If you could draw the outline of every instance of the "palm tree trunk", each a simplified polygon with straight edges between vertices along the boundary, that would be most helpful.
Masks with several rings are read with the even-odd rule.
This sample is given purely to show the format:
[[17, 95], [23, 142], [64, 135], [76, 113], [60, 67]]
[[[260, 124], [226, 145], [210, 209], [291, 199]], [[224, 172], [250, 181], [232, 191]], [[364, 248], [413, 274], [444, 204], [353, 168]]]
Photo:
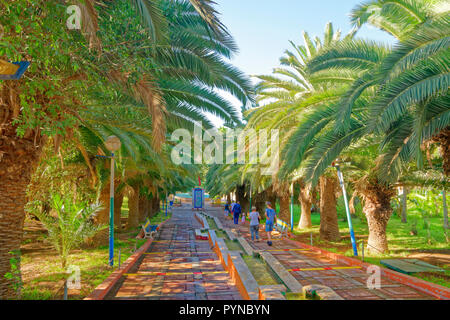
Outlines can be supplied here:
[[312, 199], [310, 189], [302, 185], [301, 186], [300, 188], [299, 199], [301, 207], [301, 215], [298, 226], [299, 229], [305, 229], [310, 228], [312, 227], [311, 216], [311, 211]]
[[318, 196], [318, 187], [314, 187], [311, 191], [311, 196], [312, 206], [313, 212], [318, 212], [320, 207], [320, 200]]
[[368, 246], [368, 250], [374, 254], [378, 254], [385, 253], [388, 249], [388, 243], [386, 233], [387, 224], [393, 211], [390, 202], [392, 197], [395, 193], [393, 189], [382, 185], [376, 181], [370, 183], [368, 182], [364, 183], [360, 189], [360, 193], [361, 193], [365, 202], [363, 210], [367, 219], [369, 231]]
[[[20, 280], [20, 256], [19, 252], [23, 234], [23, 225], [25, 216], [24, 209], [26, 202], [26, 190], [32, 175], [38, 165], [42, 150], [46, 139], [41, 136], [40, 132], [28, 130], [22, 138], [17, 137], [16, 127], [11, 123], [20, 115], [19, 81], [6, 81], [0, 87], [0, 100], [2, 104], [0, 108], [0, 300], [15, 297], [20, 293], [11, 287]], [[14, 257], [9, 252], [16, 253], [18, 272], [16, 279], [6, 279], [5, 274], [11, 272], [11, 266], [10, 259]]]
[[140, 195], [139, 200], [139, 221], [142, 222], [148, 217], [148, 201], [146, 196], [144, 195]]
[[324, 176], [320, 177], [320, 238], [330, 241], [339, 241], [340, 237], [337, 214], [336, 206], [337, 202], [335, 194], [335, 190], [337, 186], [337, 182], [336, 179]]
[[280, 219], [284, 221], [286, 223], [290, 223], [290, 196], [287, 192], [287, 194], [283, 194], [279, 199], [280, 201], [280, 211], [279, 215]]
[[115, 197], [114, 198], [114, 221], [115, 229], [117, 232], [121, 232], [122, 228], [121, 215], [121, 210], [124, 196], [123, 193], [116, 193]]
[[156, 210], [156, 214], [159, 214], [161, 210], [161, 200], [159, 196], [160, 195], [158, 195], [155, 200]]
[[152, 217], [158, 214], [160, 209], [160, 200], [157, 194], [152, 197]]
[[246, 196], [245, 193], [242, 197], [241, 202], [242, 214], [248, 215], [250, 209], [249, 206], [249, 197], [248, 193]]
[[240, 202], [242, 208], [243, 201], [245, 201], [244, 196], [245, 198], [245, 185], [240, 185], [242, 186], [238, 186], [236, 190], [236, 198], [238, 202]]
[[402, 203], [401, 222], [403, 223], [407, 223], [407, 191], [406, 187], [403, 187], [402, 199]]
[[[26, 202], [26, 189], [29, 181], [29, 177], [17, 173], [15, 177], [11, 175], [7, 175], [5, 169], [10, 166], [5, 166], [4, 162], [0, 161], [0, 253], [0, 300], [8, 298], [15, 297], [18, 293], [13, 290], [13, 286], [19, 279], [6, 280], [5, 274], [11, 272], [11, 266], [10, 259], [16, 258], [20, 261], [20, 255], [19, 251], [22, 240], [24, 217], [24, 206]], [[17, 267], [20, 272], [20, 262]], [[8, 252], [13, 252], [16, 254], [12, 255]], [[24, 172], [27, 167], [23, 167]], [[0, 143], [2, 142], [0, 137]]]
[[[100, 193], [99, 200], [101, 204], [103, 209], [95, 216], [94, 220], [95, 224], [100, 224], [105, 225], [109, 224], [110, 204], [110, 186], [107, 182], [103, 187]], [[93, 247], [101, 245], [107, 245], [109, 237], [109, 229], [105, 228], [97, 233], [96, 235], [87, 241], [88, 246]]]
[[151, 218], [155, 215], [154, 208], [154, 203], [153, 196], [149, 199], [147, 199], [148, 216], [150, 218]]
[[132, 187], [133, 191], [130, 195], [128, 200], [129, 212], [127, 227], [129, 231], [130, 230], [137, 228], [139, 224], [139, 191], [140, 189], [138, 185]]
[[444, 173], [446, 176], [450, 176], [450, 127], [447, 127], [447, 128], [441, 131], [437, 136], [433, 138], [433, 141], [439, 143], [440, 145], [440, 150], [443, 161], [443, 165], [442, 163]]
[[262, 217], [264, 213], [265, 203], [267, 201], [266, 197], [266, 193], [264, 190], [263, 192], [255, 195], [255, 198], [254, 205], [256, 208], [257, 212], [259, 212]]
[[272, 208], [274, 208], [275, 210], [276, 206], [277, 197], [276, 195], [273, 191], [273, 187], [269, 187], [266, 191], [266, 202], [270, 202], [272, 204]]

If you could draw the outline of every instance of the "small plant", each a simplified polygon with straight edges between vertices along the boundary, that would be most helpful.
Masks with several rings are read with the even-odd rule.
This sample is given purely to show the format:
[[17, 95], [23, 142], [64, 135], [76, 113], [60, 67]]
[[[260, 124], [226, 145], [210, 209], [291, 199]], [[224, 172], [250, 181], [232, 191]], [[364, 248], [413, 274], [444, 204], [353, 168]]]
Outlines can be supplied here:
[[8, 280], [12, 281], [11, 282], [12, 289], [19, 295], [23, 284], [20, 272], [20, 250], [15, 250], [17, 251], [12, 251], [8, 252], [12, 257], [10, 260], [10, 272], [5, 273], [4, 277]]
[[56, 194], [52, 196], [50, 205], [52, 210], [55, 214], [45, 212], [41, 212], [38, 208], [38, 204], [34, 202], [30, 203], [27, 209], [31, 212], [36, 215], [48, 231], [48, 240], [54, 246], [58, 253], [60, 258], [62, 268], [65, 269], [68, 261], [68, 256], [71, 250], [79, 247], [87, 238], [91, 237], [108, 226], [94, 225], [92, 219], [101, 208], [99, 204], [88, 205], [85, 203], [75, 203], [68, 197], [63, 199], [60, 195]]

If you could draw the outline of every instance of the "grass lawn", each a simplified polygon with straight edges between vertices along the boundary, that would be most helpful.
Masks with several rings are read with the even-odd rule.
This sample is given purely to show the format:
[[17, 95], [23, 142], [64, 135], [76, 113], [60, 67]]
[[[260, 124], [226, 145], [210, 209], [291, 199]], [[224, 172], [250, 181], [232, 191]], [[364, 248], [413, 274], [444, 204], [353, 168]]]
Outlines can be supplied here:
[[[447, 271], [443, 273], [435, 273], [415, 274], [415, 276], [425, 280], [445, 286], [450, 288], [450, 266], [449, 261], [450, 247], [445, 236], [443, 226], [443, 218], [438, 216], [432, 216], [427, 218], [429, 222], [429, 230], [421, 215], [411, 210], [408, 214], [408, 223], [402, 223], [400, 218], [395, 212], [389, 221], [387, 229], [390, 253], [378, 256], [365, 254], [364, 260], [367, 262], [380, 265], [380, 260], [391, 258], [415, 258], [440, 267]], [[353, 256], [353, 252], [350, 240], [348, 224], [345, 219], [345, 210], [343, 206], [338, 204], [339, 227], [342, 238], [341, 242], [331, 242], [320, 240], [319, 235], [320, 215], [316, 213], [312, 213], [312, 228], [303, 230], [294, 229], [295, 238], [304, 243], [310, 243], [310, 235], [312, 232], [313, 238], [313, 245], [334, 252], [349, 256]], [[368, 229], [366, 220], [362, 214], [361, 208], [357, 208], [357, 217], [352, 218], [352, 222], [355, 234], [358, 242], [363, 239], [367, 245]], [[294, 205], [294, 227], [297, 226], [300, 216], [300, 209], [299, 205]], [[359, 255], [361, 255], [361, 243], [359, 243], [358, 248]], [[416, 230], [418, 235], [412, 235], [411, 230]]]

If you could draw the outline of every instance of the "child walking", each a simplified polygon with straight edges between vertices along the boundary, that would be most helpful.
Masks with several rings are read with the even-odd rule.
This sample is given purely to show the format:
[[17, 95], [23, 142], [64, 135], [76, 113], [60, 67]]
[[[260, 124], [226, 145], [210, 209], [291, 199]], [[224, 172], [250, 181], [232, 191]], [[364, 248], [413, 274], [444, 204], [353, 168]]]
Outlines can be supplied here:
[[259, 223], [260, 217], [259, 212], [256, 211], [256, 207], [252, 207], [252, 213], [251, 211], [249, 215], [250, 221], [250, 228], [252, 241], [254, 241], [254, 240], [256, 236], [256, 241], [259, 242]]

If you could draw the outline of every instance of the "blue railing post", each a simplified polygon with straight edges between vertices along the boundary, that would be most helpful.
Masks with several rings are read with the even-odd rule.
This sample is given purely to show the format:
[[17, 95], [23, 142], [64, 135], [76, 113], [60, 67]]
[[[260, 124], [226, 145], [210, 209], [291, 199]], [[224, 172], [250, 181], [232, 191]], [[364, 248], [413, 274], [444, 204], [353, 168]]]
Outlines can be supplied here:
[[114, 166], [115, 168], [114, 161], [114, 153], [112, 153], [111, 160], [111, 171], [110, 192], [110, 220], [109, 241], [109, 265], [112, 266], [114, 265]]
[[353, 228], [352, 223], [347, 196], [344, 181], [343, 175], [340, 169], [340, 165], [335, 165], [335, 166], [337, 170], [339, 182], [341, 186], [343, 194], [346, 212], [348, 224], [350, 232], [352, 246], [353, 248], [354, 256], [358, 256], [357, 246], [356, 242]]

